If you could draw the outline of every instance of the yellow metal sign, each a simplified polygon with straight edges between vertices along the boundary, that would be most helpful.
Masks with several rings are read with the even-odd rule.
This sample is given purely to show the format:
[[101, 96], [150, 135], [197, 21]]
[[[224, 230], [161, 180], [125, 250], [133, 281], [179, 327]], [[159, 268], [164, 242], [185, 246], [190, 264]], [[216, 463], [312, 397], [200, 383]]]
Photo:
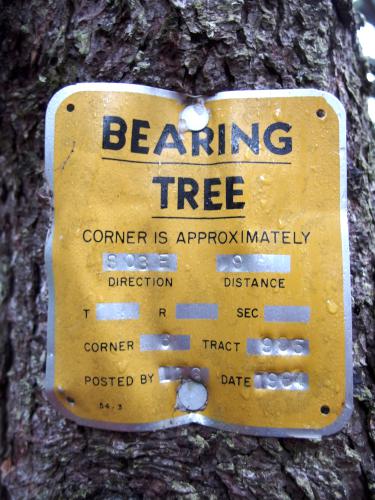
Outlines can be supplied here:
[[46, 172], [54, 194], [54, 224], [46, 246], [50, 298], [46, 387], [50, 400], [68, 417], [84, 425], [119, 430], [152, 430], [194, 422], [219, 428], [261, 435], [286, 436], [320, 436], [338, 431], [350, 416], [352, 401], [350, 285], [346, 209], [345, 112], [334, 96], [315, 90], [250, 91], [223, 92], [203, 102], [188, 106], [177, 93], [127, 84], [79, 84], [62, 89], [52, 98], [47, 111]]

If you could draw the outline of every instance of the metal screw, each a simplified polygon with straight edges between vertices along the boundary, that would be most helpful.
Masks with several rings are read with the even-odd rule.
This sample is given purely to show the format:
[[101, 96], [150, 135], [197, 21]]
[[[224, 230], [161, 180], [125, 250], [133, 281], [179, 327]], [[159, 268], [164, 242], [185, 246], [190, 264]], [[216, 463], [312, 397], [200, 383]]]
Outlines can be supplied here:
[[176, 407], [183, 411], [196, 411], [204, 409], [207, 404], [208, 396], [208, 392], [206, 388], [203, 384], [189, 380], [187, 381], [183, 381], [178, 389], [177, 396]]

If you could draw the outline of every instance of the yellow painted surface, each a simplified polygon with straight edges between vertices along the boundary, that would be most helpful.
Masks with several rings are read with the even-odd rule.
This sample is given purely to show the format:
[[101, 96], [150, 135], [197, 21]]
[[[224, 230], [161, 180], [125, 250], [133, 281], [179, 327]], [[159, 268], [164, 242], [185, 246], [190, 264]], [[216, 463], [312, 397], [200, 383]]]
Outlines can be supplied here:
[[[166, 122], [178, 126], [179, 114], [184, 106], [174, 98], [126, 92], [79, 91], [64, 99], [56, 109], [54, 136], [54, 226], [52, 252], [55, 299], [54, 320], [54, 393], [60, 404], [76, 417], [113, 424], [147, 424], [186, 415], [175, 409], [177, 382], [159, 383], [159, 366], [193, 366], [209, 368], [208, 405], [200, 414], [213, 420], [239, 426], [317, 430], [331, 424], [340, 416], [345, 400], [345, 340], [342, 247], [340, 223], [340, 186], [339, 121], [336, 112], [323, 97], [312, 96], [217, 99], [205, 103], [210, 112], [209, 127], [215, 131], [210, 157], [201, 149], [199, 156], [191, 155], [191, 131], [181, 135], [187, 153], [181, 156], [176, 149], [165, 149], [160, 156], [152, 152]], [[104, 252], [177, 254], [177, 272], [103, 272], [102, 257]], [[291, 273], [225, 273], [216, 271], [216, 256], [223, 254], [260, 254], [291, 255]], [[243, 176], [242, 194], [235, 201], [245, 201], [244, 209], [226, 210], [225, 193], [211, 201], [224, 203], [220, 210], [204, 211], [201, 187], [206, 177], [224, 179], [219, 189], [223, 194], [227, 176]], [[265, 338], [308, 339], [311, 353], [306, 356], [253, 356], [246, 353], [247, 338]], [[198, 208], [176, 209], [177, 181], [169, 186], [169, 207], [160, 209], [160, 185], [151, 182], [154, 176], [191, 177], [199, 182]], [[307, 391], [263, 390], [254, 388], [254, 373], [263, 372], [303, 372], [309, 375], [309, 387]], [[189, 244], [176, 241], [190, 232], [228, 232], [277, 233], [277, 241], [216, 244], [194, 240]], [[187, 351], [140, 352], [140, 335], [160, 333], [191, 335], [191, 349]], [[128, 126], [125, 146], [119, 151], [102, 149], [103, 115], [122, 116]], [[141, 314], [137, 320], [98, 321], [95, 315], [96, 303], [139, 302]], [[308, 323], [266, 322], [263, 315], [265, 305], [310, 306], [311, 317]], [[147, 232], [147, 243], [88, 243], [83, 240], [84, 230]], [[268, 124], [281, 121], [292, 125], [289, 132], [275, 133], [274, 142], [280, 136], [292, 137], [292, 153], [277, 156], [264, 146], [263, 133]], [[175, 319], [176, 303], [218, 303], [218, 320], [197, 320]], [[229, 138], [232, 121], [249, 135], [251, 123], [259, 123], [260, 154], [255, 154], [241, 141], [239, 154], [231, 154]], [[109, 276], [117, 278], [160, 277], [173, 279], [173, 287], [108, 286]], [[286, 288], [224, 287], [224, 278], [284, 278]], [[150, 128], [141, 130], [148, 135], [140, 144], [150, 148], [148, 155], [129, 151], [132, 119], [149, 120]], [[119, 352], [86, 352], [84, 343], [134, 341], [134, 350]], [[205, 349], [203, 340], [239, 342], [238, 352], [219, 350]], [[217, 146], [218, 124], [227, 124], [226, 153], [219, 155]], [[250, 377], [250, 387], [222, 384], [222, 375]], [[282, 243], [280, 231], [287, 231], [301, 240], [301, 233], [310, 233], [306, 244]], [[259, 318], [237, 318], [237, 308], [258, 308]], [[244, 216], [240, 219], [156, 219], [161, 216], [208, 217]], [[85, 377], [107, 377], [107, 386], [85, 385]], [[134, 379], [131, 386], [110, 386], [119, 377]], [[156, 243], [154, 234], [166, 232], [167, 243]], [[153, 374], [152, 383], [140, 384], [142, 374]], [[167, 308], [167, 318], [159, 317], [159, 308]], [[320, 412], [323, 405], [329, 405], [330, 412], [327, 416]], [[317, 109], [325, 110], [325, 117], [318, 118]], [[67, 111], [67, 104], [74, 104], [74, 111]], [[207, 165], [218, 162], [234, 162], [229, 164]], [[201, 165], [181, 165], [182, 161]], [[234, 163], [242, 161], [271, 163]]]

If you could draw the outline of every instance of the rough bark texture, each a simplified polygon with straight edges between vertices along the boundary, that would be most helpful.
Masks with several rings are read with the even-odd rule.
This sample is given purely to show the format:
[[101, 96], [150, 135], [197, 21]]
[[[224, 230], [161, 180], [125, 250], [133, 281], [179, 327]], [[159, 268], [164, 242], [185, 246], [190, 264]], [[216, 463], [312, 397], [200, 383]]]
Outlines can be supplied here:
[[[371, 196], [371, 127], [366, 116], [366, 67], [360, 57], [355, 32], [355, 19], [350, 0], [126, 0], [28, 0], [5, 1], [0, 11], [1, 60], [0, 142], [1, 248], [0, 273], [1, 329], [0, 336], [1, 444], [2, 496], [16, 499], [79, 498], [250, 498], [375, 498], [375, 418], [374, 395], [375, 367], [372, 270], [371, 263], [374, 247]], [[312, 87], [332, 92], [343, 102], [348, 114], [348, 149], [351, 261], [353, 296], [355, 411], [349, 425], [338, 435], [318, 441], [287, 439], [259, 439], [192, 426], [161, 432], [135, 434], [107, 432], [81, 427], [59, 416], [46, 400], [43, 390], [46, 344], [47, 295], [43, 252], [44, 242], [51, 215], [50, 197], [43, 174], [44, 114], [48, 100], [61, 86], [80, 81], [112, 81], [133, 82], [195, 94], [209, 95], [219, 90]]]

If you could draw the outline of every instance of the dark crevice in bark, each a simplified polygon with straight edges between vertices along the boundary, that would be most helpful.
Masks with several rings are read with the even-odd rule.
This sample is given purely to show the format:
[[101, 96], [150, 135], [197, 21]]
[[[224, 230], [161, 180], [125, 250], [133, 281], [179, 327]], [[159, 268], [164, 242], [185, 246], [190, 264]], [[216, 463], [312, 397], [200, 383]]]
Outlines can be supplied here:
[[235, 84], [235, 78], [231, 73], [229, 65], [227, 61], [225, 59], [223, 65], [223, 66], [229, 85], [227, 90], [228, 90], [232, 89], [234, 84]]
[[332, 0], [333, 5], [338, 19], [343, 26], [348, 29], [353, 29], [354, 18], [353, 17], [353, 12], [351, 8], [351, 2], [348, 0]]

